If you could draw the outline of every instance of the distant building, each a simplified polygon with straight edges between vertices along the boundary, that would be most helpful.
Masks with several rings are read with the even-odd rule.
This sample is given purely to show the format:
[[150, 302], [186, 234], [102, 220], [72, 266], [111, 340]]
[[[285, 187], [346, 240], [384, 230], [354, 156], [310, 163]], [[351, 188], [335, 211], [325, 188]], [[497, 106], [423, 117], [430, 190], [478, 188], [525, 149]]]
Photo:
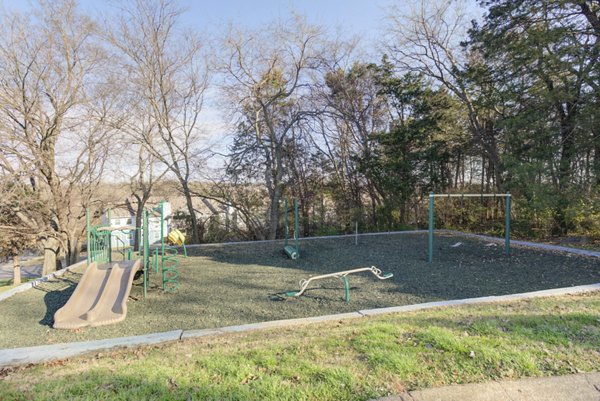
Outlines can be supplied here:
[[[110, 222], [108, 217], [108, 213], [104, 214], [101, 219], [101, 224], [116, 228], [130, 226], [135, 227], [136, 223], [135, 215], [124, 208], [116, 208], [110, 210]], [[133, 247], [135, 243], [136, 230], [132, 229], [131, 230], [113, 231], [111, 237], [111, 247], [116, 248], [118, 247], [129, 246]], [[148, 222], [149, 240], [150, 244], [160, 243], [161, 238], [160, 215], [149, 214]], [[171, 204], [168, 202], [164, 202], [164, 213], [163, 234], [166, 238], [172, 227], [172, 215]]]

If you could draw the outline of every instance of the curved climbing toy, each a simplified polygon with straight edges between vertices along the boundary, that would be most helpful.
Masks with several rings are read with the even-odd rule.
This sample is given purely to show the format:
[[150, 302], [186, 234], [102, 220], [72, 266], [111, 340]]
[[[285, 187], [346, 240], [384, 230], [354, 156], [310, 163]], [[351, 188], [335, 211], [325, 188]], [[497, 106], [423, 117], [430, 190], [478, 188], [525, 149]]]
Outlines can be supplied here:
[[179, 288], [179, 284], [178, 280], [179, 276], [179, 260], [177, 259], [178, 253], [177, 249], [173, 248], [165, 248], [164, 252], [162, 268], [163, 284], [163, 290], [166, 292], [173, 292]]

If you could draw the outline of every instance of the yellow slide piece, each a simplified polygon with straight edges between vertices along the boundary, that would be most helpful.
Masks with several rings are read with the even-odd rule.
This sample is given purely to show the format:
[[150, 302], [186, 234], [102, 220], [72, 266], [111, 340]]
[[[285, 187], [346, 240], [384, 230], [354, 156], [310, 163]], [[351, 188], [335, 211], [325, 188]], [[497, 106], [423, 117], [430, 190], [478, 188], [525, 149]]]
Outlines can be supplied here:
[[170, 243], [174, 245], [181, 246], [185, 244], [185, 234], [184, 234], [180, 231], [176, 229], [175, 229], [168, 234], [167, 238]]

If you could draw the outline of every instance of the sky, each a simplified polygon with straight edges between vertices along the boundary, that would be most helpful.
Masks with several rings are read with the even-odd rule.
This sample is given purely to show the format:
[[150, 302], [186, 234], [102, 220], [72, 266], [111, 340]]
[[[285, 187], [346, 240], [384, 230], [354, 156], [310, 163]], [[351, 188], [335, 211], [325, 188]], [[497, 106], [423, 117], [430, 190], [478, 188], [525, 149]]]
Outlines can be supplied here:
[[[312, 23], [326, 26], [334, 29], [341, 28], [345, 33], [358, 35], [366, 40], [375, 39], [378, 34], [378, 29], [384, 22], [385, 11], [390, 5], [404, 3], [392, 0], [178, 0], [179, 4], [186, 9], [183, 18], [186, 24], [202, 31], [210, 32], [218, 30], [230, 23], [243, 26], [256, 27], [273, 20], [288, 18], [291, 12], [297, 12], [305, 16]], [[11, 10], [26, 10], [36, 3], [29, 0], [0, 0], [0, 9]], [[85, 9], [95, 12], [102, 12], [110, 8], [108, 0], [79, 0], [79, 4]], [[118, 4], [120, 1], [112, 1]]]
[[[182, 16], [182, 24], [207, 35], [220, 33], [229, 24], [241, 27], [256, 28], [276, 20], [286, 20], [295, 12], [306, 17], [309, 23], [319, 25], [348, 38], [359, 38], [359, 48], [368, 54], [374, 50], [381, 33], [381, 29], [385, 22], [386, 11], [394, 4], [398, 5], [404, 3], [393, 0], [175, 0], [185, 10]], [[124, 0], [78, 0], [79, 5], [90, 15], [98, 16], [109, 14], [115, 10], [110, 3], [118, 4]], [[0, 0], [0, 11], [26, 11], [36, 4], [36, 0]], [[219, 116], [210, 110], [206, 110], [212, 123], [218, 125]]]
[[[377, 61], [380, 54], [377, 49], [387, 22], [386, 17], [393, 6], [402, 7], [405, 12], [422, 0], [400, 1], [396, 0], [175, 0], [184, 10], [181, 21], [183, 26], [191, 28], [209, 36], [220, 35], [229, 24], [240, 27], [256, 28], [278, 20], [288, 20], [294, 12], [306, 17], [309, 23], [324, 27], [331, 33], [336, 33], [348, 39], [359, 39], [358, 47], [368, 60]], [[219, 95], [214, 89], [208, 91], [202, 119], [204, 127], [214, 147], [224, 150], [229, 142], [223, 137], [223, 133], [231, 130], [224, 124], [224, 119], [218, 108], [214, 106], [211, 98]], [[79, 4], [86, 14], [98, 17], [108, 16], [117, 9], [111, 6], [121, 4], [126, 0], [78, 0]], [[13, 10], [26, 11], [36, 4], [37, 0], [0, 0], [0, 13]]]
[[398, 2], [390, 0], [240, 0], [198, 1], [189, 0], [181, 2], [189, 7], [189, 20], [197, 19], [208, 26], [214, 28], [230, 22], [236, 24], [257, 26], [279, 18], [286, 19], [292, 11], [305, 15], [310, 22], [334, 28], [341, 27], [349, 32], [367, 37], [375, 35], [377, 29], [381, 24], [384, 18], [386, 8], [390, 5]]

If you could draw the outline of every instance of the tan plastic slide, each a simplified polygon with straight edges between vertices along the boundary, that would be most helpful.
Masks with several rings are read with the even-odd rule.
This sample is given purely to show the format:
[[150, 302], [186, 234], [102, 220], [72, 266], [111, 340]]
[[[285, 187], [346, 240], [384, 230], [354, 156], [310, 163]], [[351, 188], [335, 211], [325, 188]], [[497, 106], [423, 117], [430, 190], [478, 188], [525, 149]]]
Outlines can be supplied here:
[[86, 326], [99, 326], [117, 323], [125, 319], [127, 311], [126, 302], [130, 292], [135, 272], [141, 267], [141, 259], [134, 261], [122, 261], [99, 265], [95, 262], [89, 265], [72, 295], [65, 305], [55, 313], [53, 327], [57, 329], [74, 329]]

